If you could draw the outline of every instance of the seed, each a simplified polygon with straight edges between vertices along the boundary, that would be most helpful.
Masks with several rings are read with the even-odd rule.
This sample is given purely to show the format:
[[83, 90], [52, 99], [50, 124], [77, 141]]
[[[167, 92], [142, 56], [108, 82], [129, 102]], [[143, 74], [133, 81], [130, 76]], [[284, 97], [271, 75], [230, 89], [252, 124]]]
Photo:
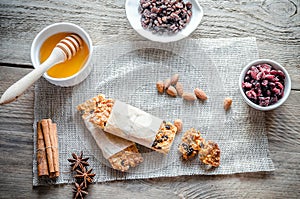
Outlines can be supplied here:
[[168, 89], [171, 84], [171, 80], [170, 79], [166, 79], [164, 82], [164, 88], [167, 89]]
[[228, 97], [227, 96], [224, 100], [224, 108], [226, 112], [229, 108], [230, 108], [232, 103], [232, 99]]
[[177, 118], [174, 122], [174, 124], [177, 128], [177, 133], [180, 133], [182, 131], [183, 125], [182, 120], [178, 119]]
[[174, 74], [171, 78], [171, 85], [176, 85], [177, 81], [178, 83], [179, 78], [179, 74]]
[[163, 93], [164, 91], [164, 83], [162, 81], [158, 81], [156, 84], [157, 89], [159, 93]]
[[173, 97], [176, 97], [177, 96], [177, 92], [175, 88], [173, 86], [169, 86], [167, 90], [166, 89], [167, 94]]
[[197, 97], [198, 98], [200, 98], [198, 99], [205, 101], [203, 100], [207, 100], [207, 96], [204, 91], [198, 88], [196, 88], [195, 87], [194, 92]]
[[179, 82], [177, 82], [176, 85], [177, 94], [180, 96], [182, 96], [183, 92], [183, 87], [181, 83]]
[[183, 93], [182, 95], [183, 99], [187, 100], [188, 101], [193, 101], [197, 99], [195, 95], [192, 93]]

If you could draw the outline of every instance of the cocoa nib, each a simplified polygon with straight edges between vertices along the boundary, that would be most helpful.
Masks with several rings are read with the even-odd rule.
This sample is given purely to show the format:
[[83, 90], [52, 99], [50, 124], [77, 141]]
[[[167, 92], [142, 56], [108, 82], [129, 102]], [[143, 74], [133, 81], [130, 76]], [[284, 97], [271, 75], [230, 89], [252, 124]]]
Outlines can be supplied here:
[[251, 67], [247, 72], [242, 83], [242, 87], [247, 97], [253, 102], [261, 106], [268, 106], [274, 104], [283, 97], [284, 93], [285, 81], [285, 74], [280, 70], [274, 69], [271, 65], [267, 64], [259, 64]]

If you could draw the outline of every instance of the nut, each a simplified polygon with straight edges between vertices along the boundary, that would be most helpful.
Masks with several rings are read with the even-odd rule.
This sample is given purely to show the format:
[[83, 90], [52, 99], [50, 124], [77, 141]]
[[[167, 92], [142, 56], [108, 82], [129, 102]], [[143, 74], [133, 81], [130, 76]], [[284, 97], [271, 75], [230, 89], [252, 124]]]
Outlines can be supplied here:
[[232, 103], [232, 99], [228, 97], [227, 96], [224, 100], [224, 108], [226, 111], [230, 108]]
[[188, 101], [193, 101], [197, 99], [195, 95], [192, 93], [183, 93], [182, 95], [183, 99], [187, 100]]
[[179, 96], [182, 96], [183, 92], [183, 87], [181, 83], [179, 82], [177, 82], [176, 85], [176, 89]]
[[171, 78], [171, 85], [176, 85], [177, 81], [178, 83], [179, 78], [179, 74], [174, 74]]
[[182, 131], [183, 125], [182, 120], [178, 119], [177, 118], [174, 122], [174, 124], [177, 128], [177, 133], [180, 133]]
[[156, 84], [156, 87], [159, 93], [163, 93], [164, 91], [164, 83], [162, 81], [158, 81]]
[[171, 80], [170, 79], [166, 79], [164, 82], [164, 88], [167, 89], [168, 89], [171, 84]]
[[177, 92], [175, 88], [173, 86], [169, 86], [167, 90], [166, 89], [167, 94], [173, 97], [176, 97], [177, 96]]
[[196, 88], [195, 87], [194, 92], [197, 98], [200, 98], [198, 99], [205, 101], [203, 100], [207, 100], [207, 96], [204, 91], [198, 88]]

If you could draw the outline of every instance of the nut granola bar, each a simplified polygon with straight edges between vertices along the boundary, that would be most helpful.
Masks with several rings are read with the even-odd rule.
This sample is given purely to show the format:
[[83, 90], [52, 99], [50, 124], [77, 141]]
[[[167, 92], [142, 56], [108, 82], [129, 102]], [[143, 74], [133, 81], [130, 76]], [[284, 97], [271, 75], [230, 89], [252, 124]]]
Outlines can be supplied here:
[[182, 154], [183, 159], [187, 160], [192, 158], [196, 155], [197, 155], [201, 147], [201, 143], [205, 141], [201, 136], [201, 133], [193, 128], [192, 128], [185, 132], [185, 133], [182, 138], [182, 141], [178, 149]]
[[[106, 99], [104, 95], [99, 95], [87, 101], [86, 102], [77, 106], [77, 109], [83, 113], [82, 118], [84, 119], [89, 118], [89, 121], [96, 125], [102, 129], [103, 129], [106, 123], [104, 123], [108, 120], [114, 101], [111, 99]], [[117, 170], [119, 170], [123, 172], [128, 170], [130, 167], [134, 167], [138, 165], [139, 163], [143, 162], [143, 159], [137, 148], [135, 144], [132, 145], [117, 153], [108, 158], [108, 160], [113, 168]]]
[[114, 169], [119, 170], [123, 172], [128, 170], [130, 167], [134, 167], [143, 162], [143, 159], [141, 155], [136, 147], [136, 145], [133, 145], [129, 147], [112, 156], [108, 159], [111, 165]]
[[204, 143], [199, 152], [200, 156], [200, 161], [201, 161], [206, 164], [208, 164], [214, 167], [218, 167], [220, 164], [220, 150], [218, 144], [212, 141], [208, 141]]
[[[88, 116], [90, 116], [90, 122], [94, 123], [95, 124], [103, 130], [109, 118], [115, 101], [112, 99], [106, 99], [104, 95], [101, 94], [97, 96], [85, 102], [85, 103], [78, 106], [78, 110], [84, 111], [82, 118], [83, 117], [84, 118]], [[177, 131], [177, 128], [172, 123], [164, 121], [161, 125], [159, 130], [158, 130], [151, 148], [156, 151], [167, 154], [173, 142]]]
[[199, 153], [200, 157], [199, 156], [200, 161], [206, 164], [210, 165], [214, 167], [218, 167], [220, 164], [220, 150], [218, 144], [212, 141], [205, 141], [205, 139], [201, 137], [201, 133], [193, 128], [191, 129], [190, 129], [183, 135], [181, 144], [180, 144], [178, 149], [182, 154], [183, 159], [187, 160], [192, 158]]
[[152, 149], [164, 153], [168, 153], [175, 137], [177, 130], [176, 126], [169, 122], [167, 122], [163, 121], [160, 128], [157, 133], [154, 141], [152, 145]]
[[92, 98], [93, 99], [88, 100], [84, 103], [77, 106], [77, 108], [78, 110], [83, 112], [83, 114], [82, 116], [84, 119], [89, 116], [90, 117], [90, 121], [98, 126], [102, 129], [104, 128], [112, 110], [113, 104], [114, 104], [114, 100], [112, 99], [106, 99], [104, 95], [101, 94], [97, 96]]

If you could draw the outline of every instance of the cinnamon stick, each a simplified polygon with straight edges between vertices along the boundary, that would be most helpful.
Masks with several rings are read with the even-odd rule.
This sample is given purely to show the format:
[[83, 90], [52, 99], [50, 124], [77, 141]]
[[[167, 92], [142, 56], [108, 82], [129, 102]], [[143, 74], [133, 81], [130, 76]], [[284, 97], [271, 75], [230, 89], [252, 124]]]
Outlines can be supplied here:
[[42, 129], [42, 130], [46, 147], [47, 156], [49, 172], [50, 172], [50, 175], [54, 173], [55, 173], [54, 165], [53, 162], [53, 158], [51, 142], [50, 135], [50, 130], [49, 123], [52, 122], [50, 119], [43, 119], [42, 121], [41, 119]]
[[59, 161], [58, 144], [57, 129], [57, 125], [54, 123], [50, 124], [49, 123], [51, 145], [52, 147], [53, 163], [55, 172], [52, 174], [50, 174], [50, 178], [53, 177], [58, 177], [59, 175]]
[[37, 162], [38, 176], [49, 176], [47, 160], [46, 155], [45, 147], [44, 138], [41, 125], [41, 122], [37, 122]]

